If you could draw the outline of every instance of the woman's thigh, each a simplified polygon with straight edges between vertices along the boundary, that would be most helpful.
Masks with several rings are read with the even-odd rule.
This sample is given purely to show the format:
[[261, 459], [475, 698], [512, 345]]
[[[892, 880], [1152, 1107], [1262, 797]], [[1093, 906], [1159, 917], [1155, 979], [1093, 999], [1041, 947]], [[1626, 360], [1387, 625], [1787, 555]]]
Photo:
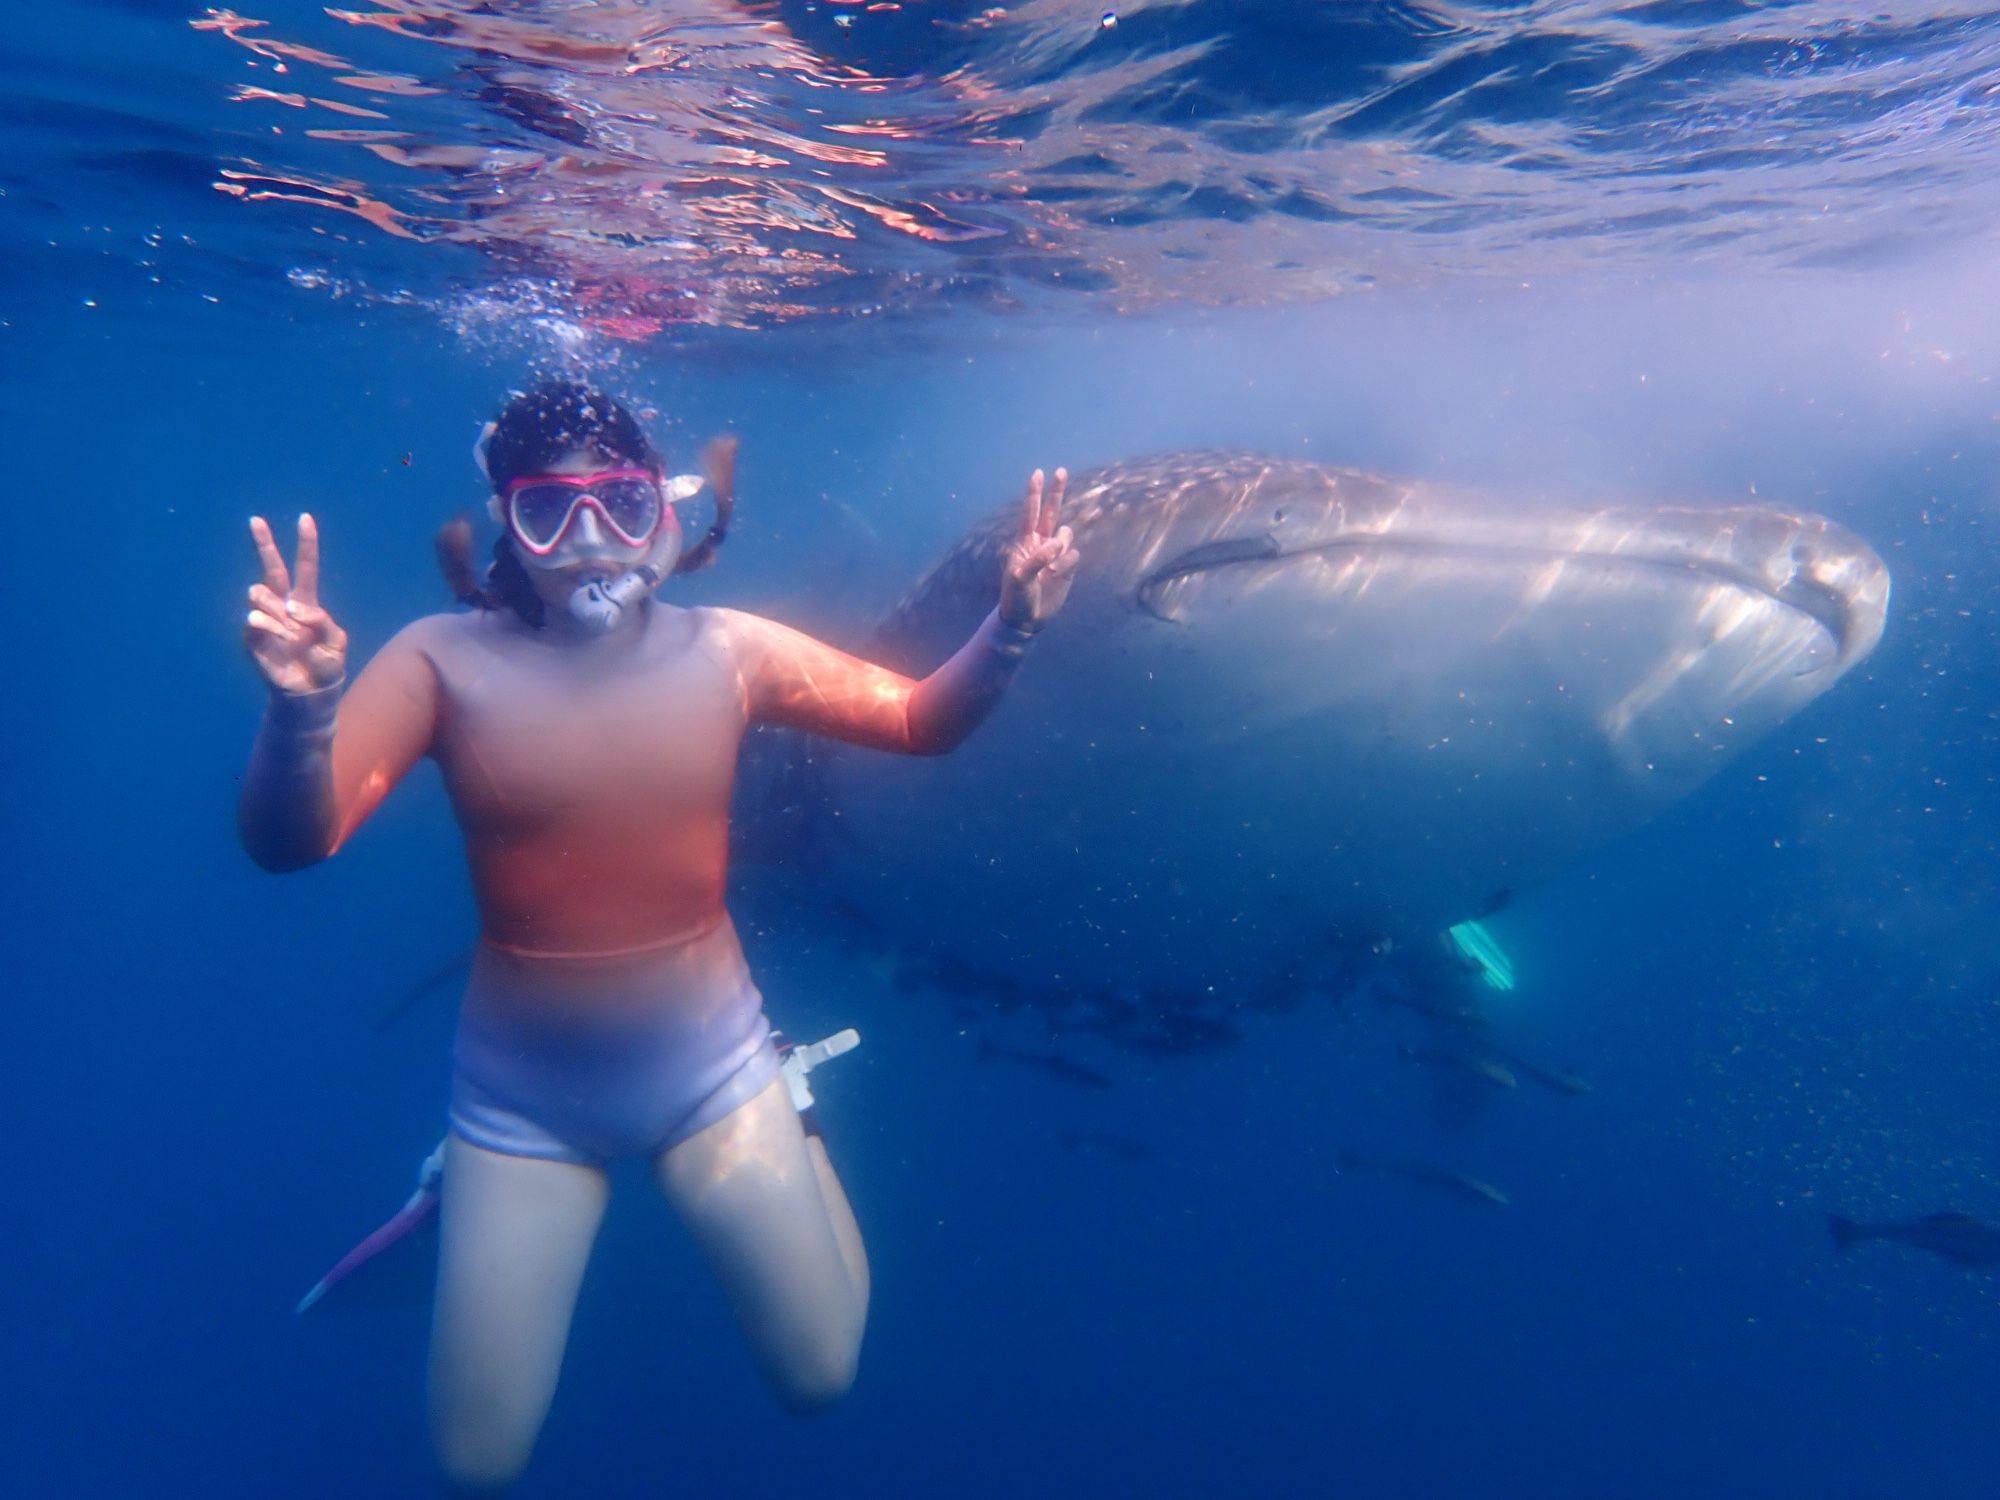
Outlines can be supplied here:
[[553, 1396], [579, 1285], [609, 1195], [605, 1173], [593, 1167], [499, 1154], [453, 1136], [448, 1140], [442, 1189], [440, 1260], [430, 1365], [432, 1431], [439, 1461], [447, 1476], [466, 1485], [497, 1485], [509, 1481], [525, 1465]]
[[655, 1158], [655, 1177], [691, 1232], [734, 1307], [760, 1367], [788, 1405], [804, 1410], [840, 1397], [852, 1383], [866, 1314], [866, 1283], [857, 1284], [852, 1252], [846, 1254], [800, 1122], [781, 1078], [731, 1114]]

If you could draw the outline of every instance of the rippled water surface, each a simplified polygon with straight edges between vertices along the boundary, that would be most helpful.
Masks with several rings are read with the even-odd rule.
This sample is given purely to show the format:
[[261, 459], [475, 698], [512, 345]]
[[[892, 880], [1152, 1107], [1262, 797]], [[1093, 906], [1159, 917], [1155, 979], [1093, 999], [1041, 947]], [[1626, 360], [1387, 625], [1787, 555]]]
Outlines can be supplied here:
[[375, 5], [195, 11], [97, 1], [43, 14], [11, 68], [18, 160], [9, 193], [63, 238], [79, 234], [34, 188], [52, 168], [178, 196], [164, 233], [196, 233], [308, 291], [425, 301], [460, 321], [544, 311], [632, 341], [681, 324], [747, 326], [972, 307], [1120, 308], [1309, 300], [1456, 271], [1525, 278], [1584, 266], [1871, 264], [1977, 234], [1990, 224], [2000, 166], [2000, 18], [1990, 6], [1671, 0], [1461, 4], [1366, 0], [1034, 0], [1003, 6], [955, 0], [383, 0]]

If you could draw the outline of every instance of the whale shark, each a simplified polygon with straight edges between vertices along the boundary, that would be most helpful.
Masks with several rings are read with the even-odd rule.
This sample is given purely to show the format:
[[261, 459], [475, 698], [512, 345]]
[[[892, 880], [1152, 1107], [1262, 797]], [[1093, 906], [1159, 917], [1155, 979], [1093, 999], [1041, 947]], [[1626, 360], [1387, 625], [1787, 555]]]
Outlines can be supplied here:
[[[1068, 607], [1046, 627], [991, 720], [950, 756], [914, 762], [766, 730], [753, 737], [739, 786], [738, 826], [746, 859], [810, 874], [816, 900], [836, 896], [844, 919], [1001, 1004], [1030, 1003], [1145, 1050], [1197, 1049], [1228, 1036], [1234, 1009], [1290, 1004], [1363, 946], [1426, 938], [1498, 907], [1697, 788], [1744, 747], [1825, 693], [1877, 645], [1886, 621], [1890, 573], [1869, 545], [1833, 520], [1772, 505], [1633, 504], [1507, 494], [1242, 452], [1177, 452], [1110, 465], [1073, 480], [1065, 516], [1082, 556]], [[863, 653], [913, 674], [930, 670], [991, 609], [1017, 506], [972, 527], [880, 624]]]

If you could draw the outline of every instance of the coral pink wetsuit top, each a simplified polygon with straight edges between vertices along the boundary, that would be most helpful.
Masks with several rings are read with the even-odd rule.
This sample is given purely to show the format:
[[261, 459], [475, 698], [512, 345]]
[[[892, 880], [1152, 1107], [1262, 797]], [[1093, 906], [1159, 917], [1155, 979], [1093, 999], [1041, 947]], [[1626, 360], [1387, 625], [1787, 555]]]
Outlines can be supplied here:
[[[769, 1077], [767, 1027], [724, 907], [730, 800], [740, 740], [752, 724], [782, 725], [903, 754], [943, 753], [964, 738], [996, 703], [1030, 639], [992, 614], [948, 663], [920, 682], [853, 657], [788, 627], [735, 610], [647, 605], [636, 621], [600, 638], [557, 625], [536, 631], [507, 610], [426, 617], [401, 630], [347, 689], [272, 697], [245, 782], [240, 821], [245, 847], [267, 869], [294, 869], [335, 853], [422, 755], [437, 759], [466, 844], [484, 940], [461, 1019], [452, 1121], [470, 1140], [523, 1154], [594, 1159], [673, 1144]], [[564, 1113], [587, 1093], [598, 1113], [587, 1118]]]
[[991, 616], [952, 660], [920, 683], [849, 655], [788, 627], [731, 609], [646, 606], [637, 625], [600, 638], [533, 630], [506, 611], [430, 616], [400, 631], [346, 691], [274, 696], [244, 789], [241, 824], [246, 848], [268, 869], [298, 868], [337, 851], [421, 755], [437, 758], [465, 838], [485, 940], [519, 952], [584, 955], [639, 949], [698, 935], [723, 919], [730, 796], [741, 737], [752, 724], [783, 725], [889, 751], [940, 754], [964, 739], [996, 702], [1030, 638]]

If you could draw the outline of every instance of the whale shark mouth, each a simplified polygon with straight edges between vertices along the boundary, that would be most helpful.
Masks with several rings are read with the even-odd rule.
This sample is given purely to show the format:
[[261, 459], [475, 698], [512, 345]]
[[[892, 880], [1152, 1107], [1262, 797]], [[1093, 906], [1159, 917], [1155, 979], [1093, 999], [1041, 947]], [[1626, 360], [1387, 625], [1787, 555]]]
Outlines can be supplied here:
[[[1170, 624], [1177, 618], [1163, 602], [1164, 591], [1177, 582], [1236, 567], [1260, 566], [1307, 558], [1331, 559], [1388, 554], [1433, 561], [1459, 559], [1481, 564], [1516, 563], [1527, 574], [1558, 564], [1573, 563], [1684, 580], [1698, 586], [1725, 586], [1764, 598], [1813, 620], [1830, 636], [1842, 667], [1874, 647], [1887, 608], [1885, 590], [1861, 588], [1848, 592], [1798, 567], [1779, 585], [1752, 568], [1720, 558], [1613, 550], [1531, 548], [1496, 544], [1450, 544], [1413, 537], [1372, 535], [1287, 547], [1270, 534], [1222, 539], [1189, 549], [1142, 576], [1132, 594], [1133, 603], [1144, 612]], [[1859, 570], [1865, 580], [1882, 573], [1882, 564], [1870, 555]]]

